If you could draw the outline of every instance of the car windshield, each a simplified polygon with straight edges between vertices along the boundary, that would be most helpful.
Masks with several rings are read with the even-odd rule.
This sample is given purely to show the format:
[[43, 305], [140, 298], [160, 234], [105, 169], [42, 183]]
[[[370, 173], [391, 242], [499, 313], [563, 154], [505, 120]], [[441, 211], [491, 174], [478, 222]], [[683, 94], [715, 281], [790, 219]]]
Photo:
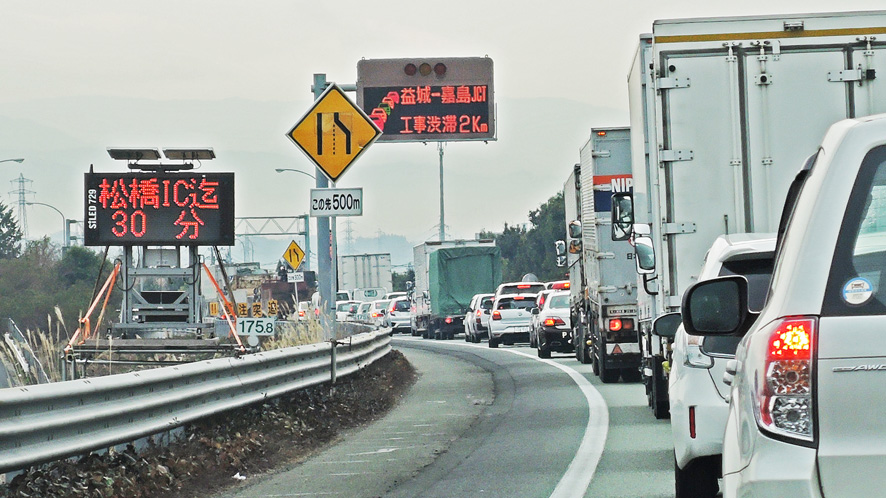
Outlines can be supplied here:
[[551, 308], [569, 308], [569, 295], [556, 295], [549, 298], [548, 307]]
[[528, 310], [535, 307], [535, 298], [526, 297], [524, 298], [514, 297], [516, 298], [504, 298], [499, 301], [497, 307], [498, 310], [523, 309]]
[[[720, 276], [739, 275], [744, 276], [748, 281], [748, 307], [755, 312], [762, 309], [769, 287], [769, 283], [773, 268], [773, 260], [771, 256], [764, 258], [729, 261], [724, 262], [719, 274]], [[734, 355], [741, 337], [723, 336], [709, 336], [704, 339], [702, 348], [707, 353], [715, 354]]]

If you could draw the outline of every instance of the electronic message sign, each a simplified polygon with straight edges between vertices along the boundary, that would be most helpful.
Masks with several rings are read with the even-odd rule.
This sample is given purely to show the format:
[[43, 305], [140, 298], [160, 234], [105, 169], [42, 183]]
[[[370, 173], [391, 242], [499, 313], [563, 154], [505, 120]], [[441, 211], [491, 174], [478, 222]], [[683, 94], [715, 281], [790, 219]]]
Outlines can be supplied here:
[[377, 141], [388, 142], [495, 140], [495, 124], [492, 58], [378, 59], [358, 61], [357, 103], [383, 132]]
[[84, 243], [89, 246], [104, 245], [234, 245], [234, 173], [179, 173], [159, 172], [155, 173], [85, 173], [85, 204]]

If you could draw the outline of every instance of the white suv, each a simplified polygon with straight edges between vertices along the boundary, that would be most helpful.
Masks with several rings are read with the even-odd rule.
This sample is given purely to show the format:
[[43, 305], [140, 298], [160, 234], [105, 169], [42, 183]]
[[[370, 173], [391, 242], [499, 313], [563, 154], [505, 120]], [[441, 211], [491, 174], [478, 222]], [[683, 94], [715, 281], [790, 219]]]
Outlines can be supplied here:
[[734, 360], [726, 368], [731, 390], [723, 447], [724, 496], [854, 497], [859, 496], [882, 496], [886, 487], [886, 395], [886, 217], [886, 115], [841, 121], [830, 128], [817, 154], [809, 160], [790, 188], [782, 217], [773, 276], [764, 308], [758, 314], [748, 309], [747, 281], [738, 275], [699, 282], [688, 289], [683, 298], [683, 324], [689, 334], [714, 336], [743, 335]]
[[[723, 380], [726, 363], [733, 358], [739, 339], [735, 337], [709, 337], [689, 336], [681, 326], [674, 337], [668, 388], [670, 417], [675, 453], [675, 482], [676, 498], [713, 497], [718, 492], [723, 437], [728, 409], [727, 395], [729, 387]], [[699, 281], [709, 280], [718, 276], [741, 275], [749, 280], [749, 308], [758, 311], [762, 306], [771, 276], [775, 247], [775, 234], [734, 234], [719, 236], [708, 251], [698, 277]]]

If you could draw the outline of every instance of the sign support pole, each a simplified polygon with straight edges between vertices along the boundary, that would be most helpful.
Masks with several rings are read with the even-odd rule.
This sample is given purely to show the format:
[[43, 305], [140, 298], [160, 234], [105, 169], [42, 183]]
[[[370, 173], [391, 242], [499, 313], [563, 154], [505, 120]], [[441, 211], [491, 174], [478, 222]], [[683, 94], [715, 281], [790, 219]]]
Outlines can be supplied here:
[[445, 229], [444, 206], [444, 194], [443, 171], [443, 163], [444, 149], [443, 151], [444, 142], [438, 142], [439, 160], [439, 171], [440, 193], [440, 217], [439, 238], [441, 242], [445, 240]]
[[[317, 223], [317, 249], [321, 315], [321, 320], [324, 330], [330, 330], [333, 336], [329, 338], [334, 339], [335, 321], [335, 294], [337, 290], [335, 286], [335, 274], [333, 267], [332, 241], [336, 235], [330, 232], [330, 217], [316, 217]], [[312, 89], [315, 100], [319, 99], [326, 87], [326, 73], [313, 74], [313, 84]], [[318, 166], [315, 170], [316, 188], [328, 188], [328, 179], [323, 171]]]

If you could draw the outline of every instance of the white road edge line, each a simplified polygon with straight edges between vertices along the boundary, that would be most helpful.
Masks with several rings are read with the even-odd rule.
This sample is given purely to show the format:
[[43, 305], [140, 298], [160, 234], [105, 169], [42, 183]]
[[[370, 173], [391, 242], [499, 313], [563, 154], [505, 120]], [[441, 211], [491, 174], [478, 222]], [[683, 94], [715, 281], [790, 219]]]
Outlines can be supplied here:
[[[521, 351], [510, 349], [497, 349], [501, 351], [523, 356], [553, 366], [568, 374], [577, 385], [585, 397], [588, 404], [588, 420], [583, 437], [575, 456], [549, 498], [572, 498], [585, 495], [595, 473], [603, 452], [608, 433], [609, 418], [608, 407], [604, 399], [592, 384], [577, 370], [548, 359], [543, 359]], [[473, 344], [462, 344], [455, 342], [446, 345], [487, 349], [486, 347]]]
[[595, 473], [603, 452], [608, 433], [609, 418], [608, 407], [604, 399], [592, 384], [577, 370], [548, 359], [541, 359], [521, 351], [506, 349], [500, 351], [506, 351], [548, 364], [559, 369], [568, 374], [577, 385], [585, 397], [588, 404], [588, 420], [583, 437], [575, 456], [550, 496], [552, 498], [573, 498], [585, 495]]

